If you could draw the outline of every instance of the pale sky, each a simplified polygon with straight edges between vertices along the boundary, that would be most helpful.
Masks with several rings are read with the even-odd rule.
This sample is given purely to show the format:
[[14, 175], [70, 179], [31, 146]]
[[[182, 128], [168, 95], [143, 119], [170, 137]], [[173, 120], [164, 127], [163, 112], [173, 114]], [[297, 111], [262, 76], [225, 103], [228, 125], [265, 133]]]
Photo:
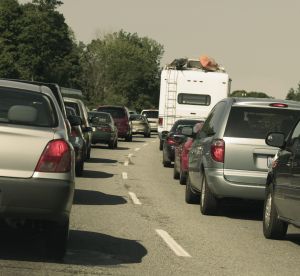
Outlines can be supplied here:
[[[62, 0], [65, 4], [58, 10], [65, 15], [67, 24], [72, 28], [77, 39], [86, 43], [106, 33], [122, 29], [127, 32], [136, 33], [140, 36], [146, 36], [155, 40], [164, 46], [165, 52], [161, 65], [171, 62], [175, 58], [185, 57], [196, 58], [203, 54], [213, 57], [216, 61], [224, 66], [232, 79], [232, 91], [239, 89], [264, 92], [271, 96], [284, 99], [290, 88], [296, 88], [300, 78], [300, 38], [299, 34], [300, 20], [300, 0], [294, 0], [205, 0], [146, 0]], [[29, 1], [23, 0], [20, 3]]]

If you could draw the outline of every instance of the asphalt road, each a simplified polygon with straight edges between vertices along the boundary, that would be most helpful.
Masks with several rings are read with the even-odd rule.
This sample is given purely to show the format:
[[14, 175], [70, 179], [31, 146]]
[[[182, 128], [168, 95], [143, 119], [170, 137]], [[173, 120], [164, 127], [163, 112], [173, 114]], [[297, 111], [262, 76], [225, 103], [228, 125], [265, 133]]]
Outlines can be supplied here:
[[300, 230], [291, 226], [285, 240], [281, 241], [266, 240], [262, 233], [262, 205], [258, 202], [225, 202], [222, 209], [217, 216], [202, 216], [198, 205], [189, 205], [184, 202], [185, 186], [180, 185], [178, 181], [173, 179], [173, 169], [162, 167], [162, 152], [158, 150], [159, 142], [157, 136], [150, 138], [135, 136], [132, 142], [119, 141], [119, 149], [111, 150], [104, 145], [98, 145], [93, 147], [90, 161], [86, 163], [83, 177], [76, 179], [76, 189], [72, 211], [70, 237], [66, 257], [62, 263], [57, 263], [47, 260], [44, 248], [44, 238], [30, 231], [11, 230], [0, 237], [0, 275], [158, 275], [300, 275]]

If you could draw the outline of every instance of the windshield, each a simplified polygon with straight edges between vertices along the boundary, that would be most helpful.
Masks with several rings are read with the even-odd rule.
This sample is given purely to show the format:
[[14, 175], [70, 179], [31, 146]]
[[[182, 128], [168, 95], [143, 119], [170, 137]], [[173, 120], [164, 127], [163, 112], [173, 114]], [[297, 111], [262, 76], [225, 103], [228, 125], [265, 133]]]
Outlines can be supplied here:
[[32, 92], [25, 90], [21, 90], [6, 88], [0, 88], [0, 123], [10, 124], [27, 125], [43, 127], [53, 127], [57, 125], [57, 121], [56, 114], [55, 110], [51, 101], [47, 96], [40, 93]]
[[253, 138], [256, 139], [265, 139], [266, 135], [270, 132], [283, 132], [286, 136], [299, 118], [299, 111], [286, 109], [272, 108], [264, 108], [242, 107], [232, 107], [232, 109], [229, 117], [224, 136], [227, 137]]

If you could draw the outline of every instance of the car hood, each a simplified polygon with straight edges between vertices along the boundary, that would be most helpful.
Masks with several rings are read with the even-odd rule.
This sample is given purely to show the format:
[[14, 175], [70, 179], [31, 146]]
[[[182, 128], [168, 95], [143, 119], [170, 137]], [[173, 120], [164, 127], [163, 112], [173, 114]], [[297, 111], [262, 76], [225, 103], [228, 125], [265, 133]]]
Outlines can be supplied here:
[[33, 175], [34, 171], [42, 153], [49, 141], [54, 138], [54, 130], [50, 128], [44, 129], [31, 127], [0, 126], [0, 138], [1, 136], [0, 151], [1, 155], [0, 162], [0, 177], [6, 177], [29, 178]]

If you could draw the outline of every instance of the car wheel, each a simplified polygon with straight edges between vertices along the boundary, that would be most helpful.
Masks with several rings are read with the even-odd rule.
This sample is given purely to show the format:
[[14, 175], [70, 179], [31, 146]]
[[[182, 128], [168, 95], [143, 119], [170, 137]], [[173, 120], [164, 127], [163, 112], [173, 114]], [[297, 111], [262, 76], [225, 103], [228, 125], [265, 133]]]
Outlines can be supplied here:
[[186, 183], [187, 178], [186, 173], [187, 172], [183, 172], [180, 168], [180, 172], [179, 179], [180, 184], [185, 185]]
[[161, 139], [159, 145], [159, 150], [163, 150], [163, 143]]
[[179, 179], [180, 174], [179, 173], [177, 169], [176, 162], [176, 160], [174, 163], [173, 176], [174, 179]]
[[263, 218], [263, 230], [264, 236], [268, 239], [283, 239], [287, 232], [288, 225], [286, 222], [282, 221], [278, 218], [278, 214], [276, 208], [274, 204], [274, 199], [272, 189], [269, 185], [266, 189], [266, 197], [264, 205]]
[[83, 157], [80, 161], [80, 162], [77, 163], [75, 167], [75, 174], [78, 178], [79, 177], [83, 175], [84, 166], [84, 162]]
[[110, 141], [108, 144], [109, 149], [113, 149], [114, 147], [115, 142], [114, 141]]
[[126, 143], [127, 142], [131, 142], [132, 140], [132, 134], [129, 135], [128, 134], [125, 138]]
[[118, 145], [118, 139], [116, 139], [114, 144], [114, 148], [117, 149]]
[[91, 153], [91, 146], [89, 146], [87, 152], [86, 158], [87, 160], [90, 159]]
[[189, 204], [193, 204], [198, 202], [199, 200], [199, 195], [192, 189], [189, 176], [188, 175], [187, 180], [185, 192], [185, 202]]
[[170, 167], [171, 166], [171, 162], [165, 159], [165, 155], [163, 151], [163, 166], [166, 167]]
[[217, 209], [217, 199], [210, 190], [207, 183], [206, 177], [207, 176], [203, 175], [203, 181], [201, 190], [200, 203], [200, 210], [203, 215], [213, 215], [216, 213]]
[[68, 239], [69, 235], [69, 220], [68, 220], [63, 223], [60, 223], [52, 222], [48, 225], [47, 234], [47, 255], [52, 259], [58, 260], [60, 261], [63, 259], [66, 252]]

